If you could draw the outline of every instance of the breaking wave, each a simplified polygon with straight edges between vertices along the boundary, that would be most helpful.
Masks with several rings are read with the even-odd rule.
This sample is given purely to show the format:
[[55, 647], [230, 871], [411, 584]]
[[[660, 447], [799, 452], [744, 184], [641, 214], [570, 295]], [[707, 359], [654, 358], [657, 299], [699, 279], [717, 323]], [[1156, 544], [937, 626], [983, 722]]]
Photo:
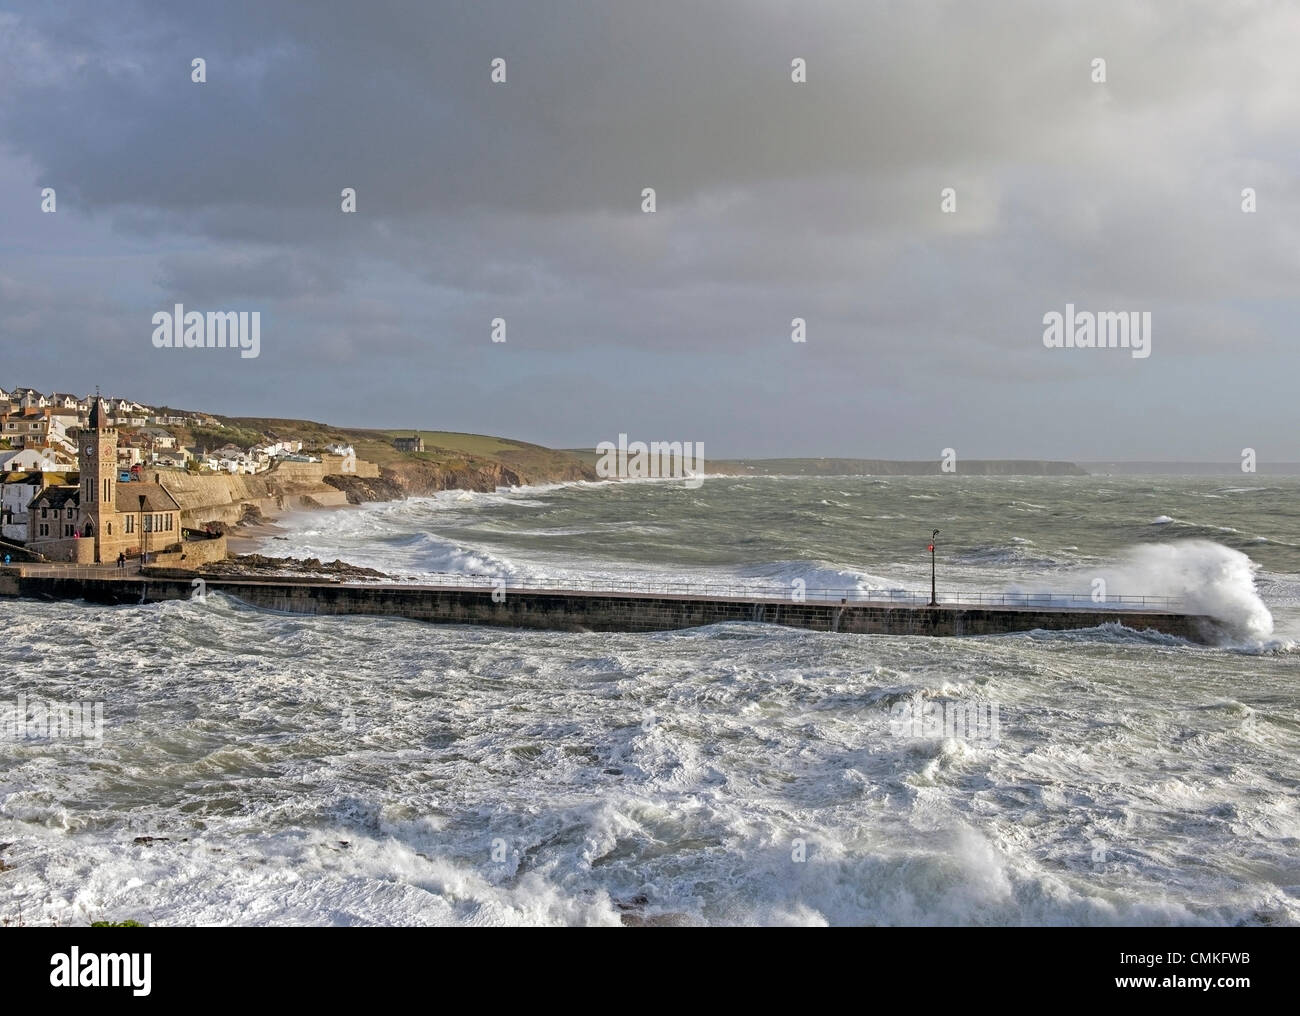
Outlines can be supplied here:
[[1227, 628], [1230, 635], [1250, 639], [1265, 639], [1274, 632], [1273, 616], [1257, 592], [1254, 578], [1259, 567], [1244, 553], [1210, 541], [1188, 540], [1159, 544], [1140, 545], [1131, 549], [1124, 563], [1107, 574], [1107, 581], [1115, 588], [1139, 589], [1146, 595], [1174, 597], [1180, 601], [1188, 612], [1210, 616]]

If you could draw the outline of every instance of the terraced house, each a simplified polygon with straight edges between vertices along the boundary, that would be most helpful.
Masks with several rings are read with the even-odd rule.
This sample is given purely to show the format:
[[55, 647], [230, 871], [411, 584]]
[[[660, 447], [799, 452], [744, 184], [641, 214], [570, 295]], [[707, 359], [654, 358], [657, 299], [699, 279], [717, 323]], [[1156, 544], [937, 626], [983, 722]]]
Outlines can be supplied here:
[[7, 440], [12, 448], [41, 448], [71, 454], [74, 446], [68, 435], [69, 429], [76, 427], [78, 422], [76, 411], [47, 407], [0, 414], [0, 438]]
[[[24, 542], [28, 539], [29, 506], [46, 487], [68, 486], [76, 477], [65, 473], [34, 470], [27, 472], [12, 471], [1, 474], [0, 487], [0, 540]], [[73, 481], [70, 485], [75, 489], [78, 485]]]

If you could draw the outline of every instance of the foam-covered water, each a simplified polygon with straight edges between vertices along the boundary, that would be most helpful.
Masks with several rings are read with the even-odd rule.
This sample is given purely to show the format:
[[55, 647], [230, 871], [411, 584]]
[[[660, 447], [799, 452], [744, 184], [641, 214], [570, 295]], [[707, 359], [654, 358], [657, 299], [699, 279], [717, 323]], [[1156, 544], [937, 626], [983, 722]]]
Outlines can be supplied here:
[[[386, 618], [281, 616], [222, 599], [112, 608], [0, 600], [0, 697], [104, 703], [103, 741], [0, 740], [0, 921], [68, 924], [132, 918], [152, 923], [615, 924], [619, 923], [1300, 924], [1300, 700], [1292, 636], [1300, 581], [1293, 490], [1160, 478], [1155, 498], [1137, 479], [1033, 480], [964, 480], [966, 496], [950, 498], [936, 479], [836, 480], [708, 481], [696, 492], [649, 484], [460, 495], [297, 517], [265, 551], [343, 558], [409, 572], [511, 568], [511, 574], [685, 574], [785, 582], [822, 568], [825, 580], [919, 588], [929, 565], [914, 545], [937, 526], [951, 588], [1083, 588], [1094, 574], [1135, 593], [1209, 596], [1203, 605], [1243, 620], [1243, 637], [1217, 648], [1108, 624], [1092, 631], [962, 639], [841, 636], [744, 623], [656, 635], [556, 633], [429, 625]], [[926, 707], [998, 706], [997, 740], [897, 726]], [[1253, 584], [1277, 629], [1244, 634], [1257, 612]], [[972, 500], [1000, 517], [986, 526]], [[1239, 532], [1209, 543], [1215, 525]], [[1160, 513], [1180, 521], [1149, 529]]]

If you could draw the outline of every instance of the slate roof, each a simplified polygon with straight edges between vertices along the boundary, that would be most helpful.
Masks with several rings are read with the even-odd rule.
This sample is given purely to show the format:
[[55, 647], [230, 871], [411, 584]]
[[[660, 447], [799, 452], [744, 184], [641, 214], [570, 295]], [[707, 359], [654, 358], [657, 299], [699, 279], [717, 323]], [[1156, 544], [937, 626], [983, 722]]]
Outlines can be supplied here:
[[56, 485], [46, 487], [30, 502], [29, 509], [44, 507], [60, 510], [66, 507], [79, 507], [80, 486], [76, 485]]
[[145, 510], [154, 512], [167, 511], [180, 511], [180, 506], [162, 486], [156, 483], [132, 482], [130, 483], [118, 483], [115, 488], [115, 507], [118, 512], [131, 513], [140, 511], [139, 496], [146, 495]]

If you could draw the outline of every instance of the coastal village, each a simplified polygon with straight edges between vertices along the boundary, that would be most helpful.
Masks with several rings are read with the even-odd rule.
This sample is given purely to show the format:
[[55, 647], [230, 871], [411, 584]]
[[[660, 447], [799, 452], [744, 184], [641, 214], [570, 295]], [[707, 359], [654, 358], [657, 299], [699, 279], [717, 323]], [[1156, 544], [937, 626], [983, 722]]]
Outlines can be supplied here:
[[191, 568], [226, 556], [224, 532], [250, 515], [292, 506], [317, 507], [348, 503], [341, 485], [327, 483], [326, 477], [379, 476], [375, 464], [358, 459], [351, 445], [333, 444], [309, 448], [300, 440], [278, 440], [245, 446], [217, 442], [224, 428], [217, 418], [144, 405], [126, 398], [50, 393], [22, 387], [0, 391], [0, 559], [122, 565], [129, 561]]
[[579, 455], [510, 439], [460, 433], [346, 428], [299, 419], [230, 417], [140, 402], [126, 397], [0, 387], [0, 564], [75, 565], [197, 569], [228, 557], [226, 535], [245, 534], [289, 511], [425, 496], [447, 489], [492, 491], [502, 486], [597, 479], [594, 469]]

